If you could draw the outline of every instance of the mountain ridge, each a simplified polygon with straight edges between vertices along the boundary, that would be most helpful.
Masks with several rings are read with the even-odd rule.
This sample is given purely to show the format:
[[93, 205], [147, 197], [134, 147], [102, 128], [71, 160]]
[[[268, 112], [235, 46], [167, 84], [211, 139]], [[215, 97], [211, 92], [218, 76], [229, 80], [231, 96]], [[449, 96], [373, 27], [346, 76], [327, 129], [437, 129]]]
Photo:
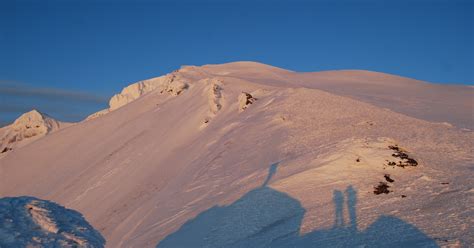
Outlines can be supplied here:
[[[301, 235], [331, 228], [333, 224], [333, 193], [351, 186], [358, 191], [357, 224], [363, 231], [383, 215], [395, 216], [414, 226], [440, 244], [448, 229], [452, 231], [446, 242], [450, 244], [472, 244], [471, 227], [461, 228], [472, 204], [471, 198], [465, 196], [472, 193], [473, 183], [464, 176], [471, 171], [474, 134], [470, 131], [413, 117], [351, 97], [313, 88], [296, 86], [286, 79], [272, 73], [258, 74], [235, 71], [233, 76], [217, 76], [188, 67], [179, 77], [188, 87], [178, 94], [157, 88], [98, 118], [88, 120], [50, 134], [0, 159], [0, 196], [30, 195], [57, 202], [66, 207], [78, 210], [106, 238], [108, 247], [154, 247], [181, 228], [186, 223], [219, 206], [233, 206], [248, 193], [261, 187], [262, 183], [272, 191], [260, 192], [269, 197], [286, 195], [306, 210], [298, 230]], [[237, 240], [244, 242], [251, 236], [258, 240], [266, 236], [260, 227], [250, 225], [248, 235], [230, 237], [222, 242]], [[384, 181], [387, 173], [392, 180], [388, 194], [373, 194], [374, 188]], [[278, 216], [268, 216], [268, 223], [276, 223], [275, 228], [284, 228], [284, 221]], [[269, 239], [281, 239], [280, 232], [269, 232]], [[417, 166], [407, 166], [403, 164], [409, 158], [415, 160]], [[269, 171], [276, 162], [279, 168], [269, 176]], [[302, 78], [300, 83], [311, 83], [315, 81]], [[395, 147], [403, 151], [403, 155], [394, 152]], [[248, 213], [247, 204], [240, 213]], [[251, 218], [242, 223], [255, 223]], [[387, 235], [382, 228], [377, 234]], [[425, 95], [419, 95], [420, 100], [426, 100]], [[425, 214], [421, 219], [419, 210]]]
[[248, 62], [233, 62], [222, 64], [214, 64], [199, 66], [183, 66], [174, 72], [160, 76], [136, 82], [124, 88], [121, 92], [110, 99], [110, 108], [90, 115], [87, 119], [91, 119], [107, 113], [136, 99], [141, 96], [159, 88], [174, 87], [184, 90], [187, 85], [168, 85], [174, 76], [185, 77], [179, 82], [183, 83], [188, 76], [191, 81], [208, 78], [230, 77], [278, 87], [303, 87], [323, 90], [335, 94], [345, 96], [389, 109], [418, 118], [442, 123], [446, 122], [461, 128], [474, 129], [474, 118], [463, 113], [472, 110], [474, 91], [473, 87], [454, 85], [440, 85], [386, 73], [363, 70], [338, 70], [314, 72], [295, 72], [257, 62]]

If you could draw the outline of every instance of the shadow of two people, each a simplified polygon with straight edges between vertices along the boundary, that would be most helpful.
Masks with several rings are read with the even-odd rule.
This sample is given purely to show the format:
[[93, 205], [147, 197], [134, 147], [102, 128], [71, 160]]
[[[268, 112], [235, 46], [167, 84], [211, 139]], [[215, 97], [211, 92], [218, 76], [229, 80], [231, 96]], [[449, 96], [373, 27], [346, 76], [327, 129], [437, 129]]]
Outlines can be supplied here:
[[[333, 193], [333, 199], [335, 207], [335, 219], [333, 228], [316, 230], [300, 236], [300, 228], [306, 211], [299, 201], [282, 192], [277, 191], [267, 186], [271, 178], [276, 172], [278, 163], [271, 165], [267, 178], [262, 186], [247, 193], [229, 206], [215, 206], [201, 213], [196, 217], [182, 225], [180, 229], [164, 238], [156, 247], [161, 248], [172, 248], [205, 247], [209, 248], [226, 247], [250, 247], [254, 248], [265, 247], [279, 248], [288, 247], [407, 247], [438, 247], [435, 241], [412, 225], [392, 216], [381, 216], [366, 229], [362, 231], [358, 230], [356, 213], [357, 193], [353, 186], [348, 186], [344, 193], [335, 189]], [[347, 204], [349, 216], [349, 225], [345, 225], [343, 212], [345, 195], [347, 199]]]

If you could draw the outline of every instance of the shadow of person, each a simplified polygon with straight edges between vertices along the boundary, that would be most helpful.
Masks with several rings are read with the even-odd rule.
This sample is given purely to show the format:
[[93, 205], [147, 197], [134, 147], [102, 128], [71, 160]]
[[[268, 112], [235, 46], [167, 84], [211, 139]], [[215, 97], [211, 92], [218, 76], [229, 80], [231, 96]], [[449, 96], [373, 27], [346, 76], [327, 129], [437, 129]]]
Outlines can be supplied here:
[[339, 228], [344, 226], [343, 208], [344, 200], [344, 196], [342, 192], [338, 190], [334, 190], [333, 193], [333, 200], [335, 208], [335, 215], [334, 228]]
[[203, 247], [210, 248], [227, 247], [231, 248], [250, 247], [254, 248], [267, 247], [275, 248], [292, 247], [304, 248], [311, 247], [438, 247], [434, 241], [415, 227], [397, 218], [389, 216], [381, 216], [373, 224], [363, 231], [357, 230], [357, 218], [356, 214], [357, 192], [351, 185], [345, 191], [349, 216], [349, 225], [345, 227], [343, 214], [344, 200], [343, 192], [336, 190], [332, 193], [335, 206], [335, 222], [333, 228], [315, 230], [304, 235], [300, 235], [300, 228], [306, 211], [299, 201], [283, 193], [266, 186], [277, 170], [278, 162], [269, 167], [269, 174], [262, 186], [250, 191], [233, 203], [227, 206], [215, 206], [201, 213], [181, 226], [178, 230], [166, 237], [158, 243], [157, 248], [191, 248]]
[[349, 216], [350, 224], [349, 228], [353, 231], [357, 231], [357, 220], [356, 211], [357, 197], [357, 193], [353, 187], [352, 186], [348, 186], [345, 191], [347, 199], [347, 204]]
[[381, 216], [366, 229], [362, 231], [358, 230], [357, 223], [356, 207], [357, 201], [357, 192], [352, 186], [348, 186], [345, 191], [347, 205], [347, 209], [349, 214], [349, 222], [347, 226], [344, 225], [343, 207], [344, 201], [342, 191], [335, 190], [333, 193], [335, 208], [335, 223], [333, 227], [329, 229], [322, 229], [316, 230], [284, 244], [274, 247], [370, 247], [438, 247], [435, 241], [422, 232], [414, 226], [395, 217], [389, 216]]
[[276, 172], [278, 164], [277, 162], [270, 167], [268, 176], [262, 186], [247, 193], [242, 197], [230, 205], [222, 207], [217, 205], [200, 214], [195, 218], [187, 222], [176, 232], [168, 236], [159, 243], [157, 247], [161, 248], [174, 247], [207, 247], [211, 248], [218, 247], [272, 247], [272, 242], [275, 237], [283, 237], [287, 239], [294, 239], [298, 237], [300, 226], [304, 216], [305, 210], [298, 201], [286, 194], [267, 187], [267, 184]]
[[262, 187], [268, 186], [267, 185], [276, 172], [277, 170], [277, 168], [280, 162], [277, 162], [272, 164], [271, 165], [269, 169], [269, 172], [266, 179], [262, 185]]

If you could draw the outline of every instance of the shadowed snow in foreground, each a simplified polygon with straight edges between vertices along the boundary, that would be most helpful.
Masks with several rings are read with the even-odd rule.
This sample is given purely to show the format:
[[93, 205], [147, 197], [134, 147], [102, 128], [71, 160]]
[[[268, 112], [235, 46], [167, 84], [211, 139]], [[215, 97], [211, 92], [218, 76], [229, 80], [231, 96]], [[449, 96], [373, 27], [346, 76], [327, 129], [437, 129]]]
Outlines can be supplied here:
[[65, 208], [53, 202], [42, 200], [32, 197], [23, 196], [21, 197], [12, 197], [0, 198], [0, 247], [86, 247], [91, 248], [104, 247], [105, 240], [83, 217], [79, 212]]
[[[270, 178], [268, 178], [263, 186], [249, 192], [229, 206], [218, 206], [212, 207], [186, 223], [177, 231], [169, 235], [158, 244], [156, 248], [167, 248], [206, 247], [210, 248], [225, 247], [270, 247], [274, 248], [293, 247], [426, 247], [438, 247], [434, 240], [429, 237], [412, 225], [392, 216], [381, 216], [365, 230], [358, 230], [356, 213], [357, 191], [350, 185], [344, 193], [340, 191], [334, 191], [335, 221], [333, 228], [316, 230], [303, 235], [299, 233], [305, 210], [299, 201], [283, 193], [266, 186]], [[343, 215], [344, 201], [345, 195], [350, 219], [348, 225], [345, 225]], [[269, 177], [275, 173], [277, 164], [270, 166]]]

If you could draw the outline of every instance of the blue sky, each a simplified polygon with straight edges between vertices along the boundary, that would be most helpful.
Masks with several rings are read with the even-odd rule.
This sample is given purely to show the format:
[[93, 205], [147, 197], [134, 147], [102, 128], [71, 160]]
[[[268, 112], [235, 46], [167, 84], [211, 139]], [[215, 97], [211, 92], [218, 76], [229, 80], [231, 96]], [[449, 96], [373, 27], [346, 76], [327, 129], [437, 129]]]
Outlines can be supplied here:
[[9, 122], [25, 110], [34, 107], [62, 120], [76, 121], [93, 112], [106, 107], [107, 98], [132, 82], [161, 75], [176, 69], [181, 65], [197, 65], [244, 60], [257, 61], [297, 71], [314, 71], [338, 69], [365, 69], [395, 74], [438, 83], [474, 84], [474, 1], [462, 0], [431, 0], [357, 1], [353, 0], [295, 1], [235, 1], [231, 0], [213, 1], [153, 1], [69, 0], [17, 1], [1, 0], [0, 6], [0, 123]]

